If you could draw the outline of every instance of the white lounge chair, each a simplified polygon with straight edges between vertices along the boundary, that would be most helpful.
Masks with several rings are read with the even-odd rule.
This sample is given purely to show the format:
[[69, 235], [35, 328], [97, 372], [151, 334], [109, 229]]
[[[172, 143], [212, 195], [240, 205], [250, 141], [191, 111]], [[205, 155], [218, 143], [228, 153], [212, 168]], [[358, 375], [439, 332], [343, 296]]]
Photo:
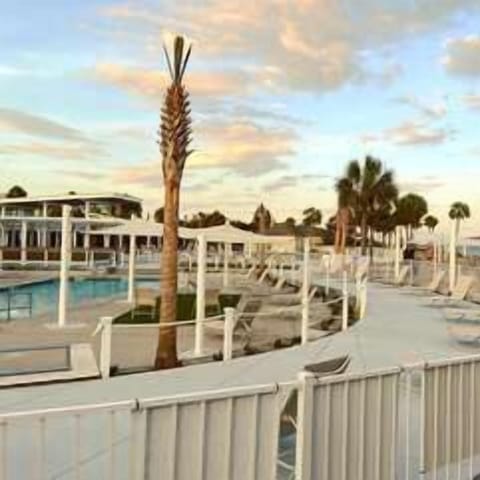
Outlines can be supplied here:
[[467, 295], [472, 286], [474, 279], [470, 276], [460, 276], [450, 296], [438, 296], [430, 298], [428, 304], [429, 306], [440, 307], [448, 307], [461, 306]]
[[430, 283], [425, 287], [407, 287], [401, 291], [403, 292], [416, 295], [425, 296], [433, 294], [439, 289], [441, 283], [445, 277], [447, 271], [443, 270], [439, 270], [434, 276]]
[[[241, 334], [244, 340], [248, 341], [251, 336], [252, 330], [252, 324], [256, 316], [262, 305], [262, 300], [254, 298], [250, 298], [242, 297], [237, 305], [236, 310], [235, 320], [233, 328], [233, 334], [236, 335]], [[223, 335], [225, 326], [224, 320], [213, 320], [205, 322], [204, 327], [205, 331], [213, 335]]]
[[444, 308], [444, 316], [446, 320], [450, 323], [471, 324], [475, 324], [480, 325], [480, 308], [475, 308]]
[[449, 325], [447, 328], [450, 336], [454, 338], [457, 342], [465, 345], [478, 347], [480, 344], [480, 325]]
[[383, 281], [379, 280], [378, 282], [386, 285], [393, 286], [401, 286], [405, 284], [406, 282], [407, 276], [410, 272], [411, 266], [409, 265], [405, 265], [400, 268], [399, 274], [397, 278], [393, 279], [393, 281]]

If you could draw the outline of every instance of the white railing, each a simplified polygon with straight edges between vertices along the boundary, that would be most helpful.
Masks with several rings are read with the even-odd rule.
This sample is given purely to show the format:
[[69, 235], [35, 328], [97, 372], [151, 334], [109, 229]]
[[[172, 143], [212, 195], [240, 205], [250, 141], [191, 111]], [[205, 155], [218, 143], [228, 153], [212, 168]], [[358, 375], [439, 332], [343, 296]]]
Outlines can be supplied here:
[[[283, 471], [296, 472], [295, 478], [303, 480], [344, 479], [372, 480], [473, 479], [480, 471], [480, 413], [477, 399], [480, 391], [480, 357], [479, 355], [358, 374], [346, 374], [321, 378], [303, 371], [295, 382], [284, 384], [257, 385], [168, 397], [135, 399], [121, 402], [14, 413], [0, 414], [0, 479], [7, 480], [26, 478], [53, 479], [72, 478], [141, 480], [145, 478], [180, 480], [203, 479], [276, 479], [278, 465]], [[297, 395], [296, 417], [290, 420], [296, 428], [295, 454], [290, 465], [280, 453], [283, 436], [280, 426], [292, 412], [284, 413], [284, 408], [291, 395]]]

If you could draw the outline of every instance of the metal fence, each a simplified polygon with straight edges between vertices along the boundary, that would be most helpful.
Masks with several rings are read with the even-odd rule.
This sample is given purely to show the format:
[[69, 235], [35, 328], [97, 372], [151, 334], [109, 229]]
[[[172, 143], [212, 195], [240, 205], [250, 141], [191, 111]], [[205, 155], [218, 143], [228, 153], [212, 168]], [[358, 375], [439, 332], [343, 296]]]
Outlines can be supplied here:
[[471, 479], [480, 472], [480, 414], [478, 404], [480, 389], [480, 355], [361, 374], [347, 374], [321, 378], [302, 371], [297, 382], [281, 385], [259, 385], [164, 398], [134, 400], [125, 402], [0, 415], [0, 480], [26, 479], [163, 479], [169, 480], [250, 479], [279, 479], [278, 464], [289, 468], [279, 451], [282, 440], [281, 423], [286, 415], [284, 408], [290, 395], [296, 394], [296, 418], [292, 420], [297, 430], [290, 475], [280, 477], [306, 480], [339, 479]]

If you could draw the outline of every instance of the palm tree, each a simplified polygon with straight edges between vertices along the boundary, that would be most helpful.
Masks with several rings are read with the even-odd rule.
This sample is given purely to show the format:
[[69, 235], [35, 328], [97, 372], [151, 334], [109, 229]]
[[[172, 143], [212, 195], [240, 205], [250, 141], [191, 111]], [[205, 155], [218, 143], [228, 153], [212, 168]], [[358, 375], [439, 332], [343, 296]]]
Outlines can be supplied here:
[[421, 227], [421, 219], [428, 213], [428, 205], [426, 200], [422, 196], [412, 193], [408, 193], [399, 199], [396, 206], [396, 215], [398, 224], [407, 227], [407, 237], [410, 239], [412, 235], [412, 230]]
[[335, 221], [335, 253], [345, 253], [346, 244], [350, 221], [355, 205], [355, 196], [351, 179], [347, 176], [337, 181], [335, 186], [337, 193], [337, 211]]
[[385, 170], [381, 161], [370, 156], [366, 156], [363, 166], [356, 160], [351, 161], [348, 165], [345, 177], [351, 181], [352, 185], [352, 193], [355, 199], [354, 203], [357, 213], [359, 221], [361, 233], [361, 247], [362, 255], [366, 255], [367, 251], [367, 246], [368, 230], [373, 216], [377, 210], [393, 203], [396, 199], [398, 195], [398, 189], [394, 181], [394, 175], [392, 170]]
[[[162, 166], [164, 185], [164, 226], [161, 271], [161, 302], [160, 323], [172, 323], [176, 321], [178, 232], [180, 192], [181, 179], [186, 161], [191, 152], [188, 147], [191, 141], [191, 124], [189, 95], [182, 81], [191, 51], [190, 45], [184, 56], [184, 41], [181, 36], [177, 36], [174, 41], [174, 50], [173, 65], [165, 47], [164, 48], [171, 81], [166, 93], [162, 109], [159, 145], [162, 156]], [[159, 336], [157, 353], [155, 363], [155, 368], [170, 368], [177, 365], [176, 332], [175, 328], [162, 328]]]
[[261, 203], [257, 208], [254, 213], [253, 220], [252, 222], [254, 227], [254, 231], [258, 233], [264, 234], [270, 229], [273, 222], [272, 216], [269, 210]]
[[304, 218], [303, 219], [303, 223], [305, 226], [309, 226], [320, 225], [322, 221], [322, 214], [320, 210], [315, 208], [316, 207], [309, 207], [303, 211]]
[[452, 204], [449, 211], [449, 218], [456, 221], [456, 234], [458, 235], [460, 227], [460, 221], [470, 218], [470, 210], [469, 206], [465, 203], [457, 201]]
[[435, 229], [439, 222], [439, 221], [435, 216], [431, 215], [427, 215], [423, 220], [424, 226], [426, 226], [431, 233], [433, 233]]

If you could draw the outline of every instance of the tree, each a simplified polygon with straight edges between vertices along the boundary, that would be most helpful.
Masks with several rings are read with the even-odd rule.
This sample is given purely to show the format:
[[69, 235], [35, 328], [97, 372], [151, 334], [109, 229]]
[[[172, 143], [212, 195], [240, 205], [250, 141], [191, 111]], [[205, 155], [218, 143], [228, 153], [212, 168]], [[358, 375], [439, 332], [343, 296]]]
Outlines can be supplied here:
[[158, 223], [163, 223], [164, 221], [164, 207], [159, 207], [161, 208], [156, 209], [154, 213], [154, 221]]
[[337, 213], [335, 217], [335, 253], [345, 253], [348, 232], [350, 221], [355, 205], [355, 198], [352, 181], [347, 177], [337, 180], [335, 187], [337, 192]]
[[20, 186], [16, 185], [12, 187], [11, 187], [7, 193], [5, 198], [20, 198], [27, 197], [28, 193], [27, 195], [27, 191]]
[[449, 211], [449, 218], [456, 222], [456, 235], [458, 235], [460, 228], [460, 221], [470, 218], [470, 209], [468, 204], [461, 202], [457, 201], [452, 204]]
[[433, 233], [435, 229], [439, 222], [439, 221], [435, 216], [431, 215], [427, 215], [424, 219], [423, 222], [430, 232]]
[[[164, 187], [164, 222], [163, 243], [161, 267], [161, 302], [160, 323], [171, 323], [176, 322], [178, 235], [180, 189], [183, 172], [186, 161], [191, 152], [188, 147], [192, 139], [189, 94], [183, 83], [183, 79], [191, 51], [191, 45], [184, 53], [184, 38], [176, 35], [174, 42], [173, 64], [165, 47], [164, 48], [166, 59], [171, 81], [166, 93], [162, 110], [159, 145], [162, 156], [162, 168]], [[176, 343], [176, 330], [173, 326], [161, 329], [158, 341], [158, 345], [155, 363], [156, 368], [170, 368], [178, 365]]]
[[395, 183], [393, 171], [389, 170], [385, 170], [381, 161], [370, 156], [367, 156], [362, 167], [357, 160], [353, 160], [348, 164], [345, 177], [352, 183], [352, 194], [354, 201], [356, 216], [360, 226], [361, 234], [361, 246], [362, 256], [367, 253], [368, 230], [375, 212], [386, 205], [391, 205], [396, 199], [398, 195], [398, 189]]
[[411, 238], [412, 230], [421, 227], [421, 220], [428, 212], [428, 205], [426, 200], [421, 196], [413, 193], [409, 193], [398, 199], [396, 207], [396, 214], [397, 224], [402, 225], [407, 227], [408, 237]]
[[254, 227], [254, 231], [258, 233], [262, 233], [263, 234], [271, 228], [273, 221], [272, 216], [269, 210], [261, 203], [257, 208], [254, 213], [252, 223]]
[[320, 225], [322, 221], [322, 214], [320, 210], [313, 207], [309, 207], [303, 211], [303, 223], [305, 226], [309, 226]]

